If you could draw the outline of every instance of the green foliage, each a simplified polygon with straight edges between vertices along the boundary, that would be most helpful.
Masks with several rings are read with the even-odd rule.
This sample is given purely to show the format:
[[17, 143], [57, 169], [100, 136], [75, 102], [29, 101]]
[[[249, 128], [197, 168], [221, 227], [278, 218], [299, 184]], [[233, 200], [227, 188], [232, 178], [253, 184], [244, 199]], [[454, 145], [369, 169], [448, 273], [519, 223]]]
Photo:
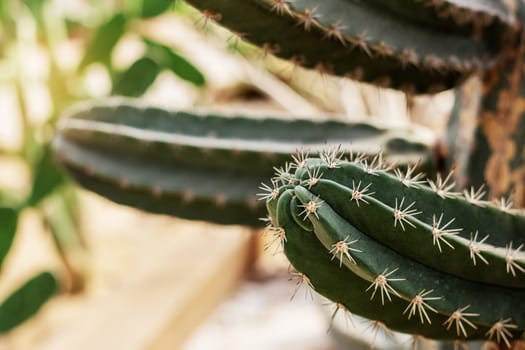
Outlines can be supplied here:
[[117, 77], [114, 81], [112, 94], [133, 97], [141, 96], [151, 85], [155, 80], [160, 72], [160, 68], [156, 61], [148, 57], [142, 57], [137, 60], [128, 68]]
[[123, 3], [123, 7], [125, 11], [129, 14], [143, 18], [149, 18], [154, 17], [160, 15], [165, 12], [169, 9], [174, 6], [174, 0], [125, 0]]
[[111, 55], [114, 48], [123, 35], [126, 33], [127, 20], [124, 14], [120, 13], [116, 13], [104, 23], [94, 30], [93, 36], [87, 47], [83, 58], [79, 66], [79, 69], [83, 69], [92, 63], [99, 62], [107, 66], [111, 66]]
[[54, 160], [53, 153], [49, 147], [44, 147], [40, 149], [41, 153], [34, 165], [32, 170], [33, 176], [33, 180], [31, 193], [27, 201], [27, 206], [36, 206], [45, 198], [50, 196], [57, 188], [66, 183], [66, 178], [62, 170], [57, 165]]
[[47, 272], [43, 272], [34, 276], [16, 290], [6, 299], [0, 305], [0, 333], [8, 332], [36, 314], [41, 307], [54, 295], [56, 294], [59, 288], [58, 282], [54, 276]]
[[191, 83], [196, 86], [201, 87], [205, 85], [206, 81], [204, 76], [197, 68], [181, 55], [175, 52], [175, 50], [154, 40], [146, 38], [142, 38], [147, 46], [148, 54], [152, 57], [165, 69], [167, 69], [182, 79]]
[[18, 210], [12, 208], [6, 207], [0, 207], [0, 221], [2, 224], [0, 227], [0, 268], [4, 260], [11, 247], [13, 240], [17, 227], [19, 214]]

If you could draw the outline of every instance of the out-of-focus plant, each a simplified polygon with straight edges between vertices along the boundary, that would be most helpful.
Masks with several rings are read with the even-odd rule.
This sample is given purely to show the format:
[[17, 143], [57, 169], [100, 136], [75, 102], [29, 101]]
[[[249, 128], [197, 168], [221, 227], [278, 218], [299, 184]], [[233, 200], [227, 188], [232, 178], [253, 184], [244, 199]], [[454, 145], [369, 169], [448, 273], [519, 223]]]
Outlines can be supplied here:
[[[76, 193], [60, 169], [56, 166], [50, 151], [49, 142], [52, 128], [63, 108], [76, 100], [88, 97], [88, 92], [83, 83], [88, 68], [93, 64], [101, 65], [111, 80], [111, 88], [106, 94], [132, 96], [141, 95], [153, 84], [160, 72], [168, 70], [199, 88], [205, 85], [204, 75], [181, 55], [162, 43], [142, 33], [141, 22], [174, 10], [172, 0], [143, 1], [139, 0], [126, 0], [122, 2], [68, 2], [53, 0], [6, 0], [0, 2], [0, 85], [14, 92], [17, 102], [18, 116], [4, 115], [0, 119], [18, 118], [22, 127], [22, 139], [19, 147], [11, 148], [0, 146], [0, 156], [20, 160], [27, 166], [32, 179], [25, 194], [0, 187], [0, 268], [11, 249], [22, 212], [31, 208], [39, 215], [45, 228], [51, 235], [62, 263], [64, 273], [58, 275], [45, 271], [32, 277], [0, 304], [0, 333], [7, 332], [35, 314], [44, 303], [60, 290], [71, 292], [81, 291], [84, 287], [86, 267], [85, 246], [79, 228], [79, 217]], [[112, 57], [116, 46], [129, 33], [139, 38], [144, 48], [143, 53], [126, 69], [115, 68]], [[50, 98], [41, 107], [33, 95], [32, 85], [36, 80]], [[31, 68], [35, 65], [43, 65], [44, 77], [35, 78]], [[77, 62], [70, 63], [66, 47], [75, 47]], [[36, 123], [31, 112], [37, 109], [46, 110]], [[87, 11], [67, 11], [70, 6], [79, 6]]]

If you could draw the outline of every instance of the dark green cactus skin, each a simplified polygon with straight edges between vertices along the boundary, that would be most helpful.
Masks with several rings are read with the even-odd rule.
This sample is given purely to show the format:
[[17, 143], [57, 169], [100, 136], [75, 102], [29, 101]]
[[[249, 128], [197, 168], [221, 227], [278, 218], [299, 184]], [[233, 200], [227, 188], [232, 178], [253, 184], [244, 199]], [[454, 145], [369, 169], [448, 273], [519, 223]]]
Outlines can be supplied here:
[[[446, 184], [433, 183], [433, 189], [420, 184], [419, 177], [398, 173], [399, 179], [380, 170], [367, 168], [358, 162], [342, 162], [329, 163], [324, 160], [312, 159], [297, 167], [297, 171], [281, 186], [279, 195], [271, 198], [267, 203], [273, 224], [285, 232], [282, 241], [286, 254], [297, 270], [307, 276], [316, 291], [362, 316], [385, 323], [390, 328], [436, 339], [464, 338], [469, 339], [495, 338], [500, 331], [498, 341], [508, 342], [512, 337], [518, 337], [525, 329], [525, 254], [520, 251], [524, 242], [525, 217], [517, 213], [504, 211], [470, 196], [448, 193]], [[415, 308], [412, 316], [418, 318], [418, 325], [406, 321], [408, 314], [385, 309], [385, 315], [378, 315], [383, 304], [409, 311], [408, 304]], [[485, 233], [485, 224], [491, 223], [495, 233], [484, 241], [485, 245], [480, 245], [481, 237], [474, 238], [469, 234], [477, 231]], [[341, 276], [350, 272], [362, 280], [357, 290], [346, 285], [346, 278]], [[414, 303], [418, 295], [424, 295], [425, 309], [422, 315]], [[369, 299], [367, 309], [352, 300]], [[434, 221], [442, 212], [446, 220], [438, 224]], [[323, 175], [313, 179], [314, 168]], [[341, 271], [331, 275], [337, 266]], [[447, 224], [451, 218], [457, 219], [451, 224]], [[342, 296], [336, 289], [345, 290]], [[329, 276], [321, 276], [321, 269]], [[348, 284], [357, 283], [349, 278]], [[315, 255], [313, 249], [321, 249]], [[297, 254], [302, 250], [309, 254]]]
[[54, 143], [56, 156], [81, 185], [119, 203], [133, 206], [147, 211], [226, 224], [261, 225], [258, 218], [264, 215], [264, 206], [257, 199], [257, 186], [273, 173], [273, 169], [298, 148], [320, 149], [327, 143], [351, 145], [354, 150], [374, 154], [384, 149], [388, 159], [407, 166], [423, 159], [423, 165], [431, 169], [434, 151], [417, 136], [416, 130], [380, 128], [368, 123], [315, 122], [306, 120], [252, 119], [246, 117], [184, 112], [172, 112], [117, 100], [93, 106], [89, 105], [74, 109], [60, 124], [60, 132]]
[[[410, 2], [411, 6], [395, 6], [390, 2], [377, 0], [370, 2], [347, 0], [327, 0], [323, 1], [307, 0], [284, 1], [280, 0], [241, 0], [227, 1], [205, 0], [191, 0], [187, 2], [203, 11], [206, 17], [211, 18], [267, 51], [308, 68], [315, 68], [321, 71], [412, 92], [435, 92], [455, 86], [476, 69], [485, 69], [491, 66], [497, 53], [493, 44], [501, 41], [493, 39], [503, 34], [512, 22], [511, 15], [505, 12], [503, 7], [494, 10], [494, 25], [478, 22], [482, 29], [477, 35], [478, 40], [474, 40], [472, 31], [453, 31], [459, 25], [436, 26], [426, 25], [419, 16], [423, 14], [432, 18], [435, 24], [440, 17], [439, 11], [424, 2]], [[475, 12], [466, 9], [467, 18], [475, 22]], [[486, 19], [492, 17], [486, 13], [480, 13]]]
[[[370, 303], [370, 295], [365, 292], [370, 283], [359, 277], [348, 269], [341, 268], [338, 261], [332, 260], [332, 255], [323, 247], [321, 243], [312, 232], [304, 229], [295, 221], [291, 211], [296, 205], [292, 206], [293, 194], [293, 189], [283, 190], [278, 200], [268, 201], [269, 212], [273, 212], [272, 216], [276, 221], [276, 225], [283, 228], [286, 233], [286, 240], [284, 244], [284, 252], [296, 270], [304, 273], [312, 284], [315, 291], [334, 301], [342, 304], [353, 313], [365, 317], [382, 322], [395, 330], [408, 333], [421, 334], [421, 321], [416, 317], [407, 320], [403, 313], [409, 303], [399, 298], [394, 298], [390, 304]], [[446, 317], [437, 314], [432, 325], [427, 324], [425, 330], [427, 336], [435, 337], [444, 333], [440, 324], [446, 321]], [[305, 284], [302, 288], [309, 288]]]
[[0, 305], [0, 333], [6, 333], [34, 315], [51, 297], [57, 293], [59, 285], [55, 277], [50, 272], [42, 272], [29, 280], [15, 291], [5, 300]]

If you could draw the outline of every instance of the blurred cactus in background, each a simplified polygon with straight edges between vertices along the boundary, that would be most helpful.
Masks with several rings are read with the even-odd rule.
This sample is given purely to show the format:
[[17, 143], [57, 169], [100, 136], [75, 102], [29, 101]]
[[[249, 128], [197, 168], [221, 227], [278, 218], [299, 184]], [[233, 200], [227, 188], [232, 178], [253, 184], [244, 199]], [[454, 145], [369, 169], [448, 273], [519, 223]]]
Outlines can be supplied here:
[[[152, 212], [220, 223], [256, 226], [264, 208], [254, 199], [260, 179], [271, 178], [258, 190], [271, 216], [264, 221], [296, 270], [301, 283], [335, 302], [339, 309], [367, 317], [378, 325], [424, 338], [454, 341], [455, 347], [463, 341], [488, 340], [484, 346], [506, 348], [523, 346], [525, 297], [524, 215], [512, 207], [522, 208], [525, 200], [523, 105], [522, 101], [525, 5], [522, 1], [486, 0], [322, 0], [187, 0], [201, 12], [198, 25], [207, 28], [215, 21], [229, 29], [239, 51], [249, 50], [244, 41], [260, 46], [261, 57], [274, 56], [290, 61], [293, 66], [316, 70], [321, 77], [335, 75], [405, 92], [409, 103], [415, 94], [432, 94], [456, 88], [456, 101], [443, 143], [436, 142], [437, 137], [422, 138], [421, 130], [410, 127], [392, 128], [367, 122], [355, 123], [271, 117], [253, 118], [246, 114], [224, 115], [209, 110], [172, 112], [123, 99], [75, 108], [62, 120], [53, 146], [58, 160], [81, 185], [117, 202]], [[111, 17], [89, 47], [99, 47], [85, 55], [80, 67], [96, 61], [110, 66], [114, 93], [139, 97], [156, 76], [160, 62], [179, 62], [167, 47], [145, 39], [146, 53], [123, 72], [113, 72], [107, 55], [125, 29], [123, 14]], [[191, 69], [182, 77], [198, 85], [203, 83]], [[475, 75], [483, 81], [480, 91], [465, 81]], [[513, 202], [499, 198], [499, 207], [487, 201], [513, 194]], [[301, 149], [289, 164], [283, 165], [283, 157]], [[136, 6], [133, 13], [150, 13]], [[324, 152], [327, 145], [343, 145]], [[423, 170], [434, 180], [425, 181]], [[176, 5], [188, 9], [179, 0]]]

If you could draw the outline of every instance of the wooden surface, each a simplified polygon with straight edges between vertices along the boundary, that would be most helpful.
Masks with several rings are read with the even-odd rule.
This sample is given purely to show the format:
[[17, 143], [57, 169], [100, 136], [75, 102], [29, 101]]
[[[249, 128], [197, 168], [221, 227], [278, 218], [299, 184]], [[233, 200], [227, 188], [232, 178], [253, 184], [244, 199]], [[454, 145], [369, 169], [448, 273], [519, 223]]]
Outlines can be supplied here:
[[[0, 349], [47, 349], [51, 350], [70, 349], [120, 349], [178, 349], [191, 333], [232, 291], [243, 276], [252, 256], [253, 234], [244, 228], [218, 226], [144, 214], [134, 210], [113, 205], [92, 195], [85, 195], [85, 229], [90, 251], [91, 277], [86, 292], [77, 296], [61, 296], [49, 303], [38, 316], [12, 333], [0, 340]], [[34, 248], [34, 242], [26, 242]]]

